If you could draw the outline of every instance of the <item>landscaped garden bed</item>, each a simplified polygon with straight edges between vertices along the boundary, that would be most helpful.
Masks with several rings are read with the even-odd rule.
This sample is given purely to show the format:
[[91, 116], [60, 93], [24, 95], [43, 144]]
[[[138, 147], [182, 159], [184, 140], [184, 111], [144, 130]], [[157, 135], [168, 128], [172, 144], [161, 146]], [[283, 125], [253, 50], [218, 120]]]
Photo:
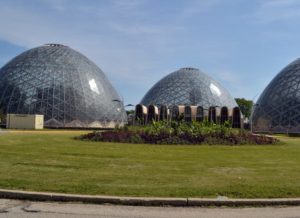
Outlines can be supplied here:
[[207, 144], [211, 145], [215, 144], [230, 145], [236, 145], [251, 144], [256, 145], [271, 144], [275, 144], [279, 142], [279, 140], [271, 136], [252, 134], [251, 132], [239, 129], [234, 129], [230, 127], [229, 123], [225, 123], [224, 125], [216, 124], [208, 122], [166, 122], [160, 121], [144, 126], [136, 126], [120, 128], [117, 128], [113, 130], [105, 131], [96, 131], [77, 137], [77, 139], [95, 141], [111, 142], [130, 143], [160, 144], [178, 144], [180, 145], [191, 144], [195, 145], [200, 144]]

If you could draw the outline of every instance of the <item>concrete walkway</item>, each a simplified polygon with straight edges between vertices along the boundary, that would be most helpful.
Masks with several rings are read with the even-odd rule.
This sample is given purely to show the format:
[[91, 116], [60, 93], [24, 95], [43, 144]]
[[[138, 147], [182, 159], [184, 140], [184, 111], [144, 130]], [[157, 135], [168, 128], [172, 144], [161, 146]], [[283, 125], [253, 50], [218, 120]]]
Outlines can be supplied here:
[[21, 191], [0, 189], [0, 198], [7, 199], [27, 200], [36, 201], [45, 201], [68, 202], [79, 202], [83, 203], [106, 204], [126, 205], [143, 206], [165, 206], [188, 207], [192, 207], [199, 206], [203, 207], [208, 206], [276, 206], [280, 205], [291, 206], [300, 206], [300, 198], [271, 199], [229, 199], [225, 197], [220, 197], [215, 199], [205, 198], [161, 198], [127, 197], [105, 196], [78, 195], [53, 193]]
[[188, 218], [242, 218], [300, 218], [300, 207], [274, 207], [252, 208], [214, 208], [192, 207], [145, 207], [110, 205], [100, 205], [76, 203], [38, 202], [14, 200], [0, 199], [0, 218], [21, 218], [25, 217], [40, 218], [56, 218], [60, 217], [64, 218], [75, 217], [95, 218], [93, 217], [108, 218]]

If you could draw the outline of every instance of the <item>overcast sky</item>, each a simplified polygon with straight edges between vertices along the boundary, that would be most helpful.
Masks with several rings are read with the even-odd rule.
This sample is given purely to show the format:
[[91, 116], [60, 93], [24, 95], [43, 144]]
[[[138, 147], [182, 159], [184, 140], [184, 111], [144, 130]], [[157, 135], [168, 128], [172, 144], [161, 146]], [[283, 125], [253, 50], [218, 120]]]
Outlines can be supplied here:
[[166, 0], [35, 0], [0, 0], [0, 65], [2, 66], [16, 55], [28, 49], [47, 43], [59, 43], [67, 45], [80, 52], [96, 63], [105, 73], [126, 103], [137, 104], [153, 84], [166, 75], [182, 67], [195, 67], [208, 74], [221, 83], [230, 92], [233, 97], [257, 98], [264, 88], [279, 71], [289, 63], [300, 56], [300, 0]]

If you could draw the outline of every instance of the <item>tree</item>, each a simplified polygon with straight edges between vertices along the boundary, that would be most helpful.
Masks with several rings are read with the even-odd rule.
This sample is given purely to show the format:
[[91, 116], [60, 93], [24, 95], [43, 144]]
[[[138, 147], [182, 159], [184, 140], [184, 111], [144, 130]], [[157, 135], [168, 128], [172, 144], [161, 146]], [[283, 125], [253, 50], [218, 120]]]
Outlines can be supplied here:
[[236, 101], [242, 113], [245, 117], [249, 118], [251, 114], [251, 110], [253, 105], [253, 101], [251, 100], [247, 100], [244, 98], [235, 98]]
[[126, 110], [126, 113], [127, 115], [134, 114], [134, 110]]

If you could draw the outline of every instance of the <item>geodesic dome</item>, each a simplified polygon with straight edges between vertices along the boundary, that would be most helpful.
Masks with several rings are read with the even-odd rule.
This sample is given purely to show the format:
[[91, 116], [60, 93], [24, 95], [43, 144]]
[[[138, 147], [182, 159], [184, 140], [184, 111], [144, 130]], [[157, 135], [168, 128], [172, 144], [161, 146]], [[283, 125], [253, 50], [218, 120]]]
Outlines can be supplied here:
[[252, 117], [253, 131], [260, 132], [268, 132], [285, 133], [289, 132], [298, 133], [300, 132], [300, 65], [300, 58], [291, 63], [278, 73], [276, 77], [272, 80], [262, 93], [254, 107], [254, 112], [253, 110]]
[[117, 124], [122, 125], [127, 119], [123, 104], [118, 94], [101, 70], [91, 61], [83, 55], [67, 46], [56, 44], [47, 44], [42, 46], [28, 50], [13, 59], [0, 69], [0, 108], [4, 113], [25, 114], [44, 114], [44, 126], [53, 127], [112, 127]]
[[233, 108], [237, 106], [236, 102], [230, 95], [220, 84], [210, 77], [199, 70], [194, 68], [182, 68], [166, 76], [156, 83], [146, 94], [141, 101], [141, 104], [146, 105], [165, 105], [169, 106], [178, 105], [198, 105], [204, 108], [214, 107], [217, 106], [221, 107], [225, 106], [229, 108]]

